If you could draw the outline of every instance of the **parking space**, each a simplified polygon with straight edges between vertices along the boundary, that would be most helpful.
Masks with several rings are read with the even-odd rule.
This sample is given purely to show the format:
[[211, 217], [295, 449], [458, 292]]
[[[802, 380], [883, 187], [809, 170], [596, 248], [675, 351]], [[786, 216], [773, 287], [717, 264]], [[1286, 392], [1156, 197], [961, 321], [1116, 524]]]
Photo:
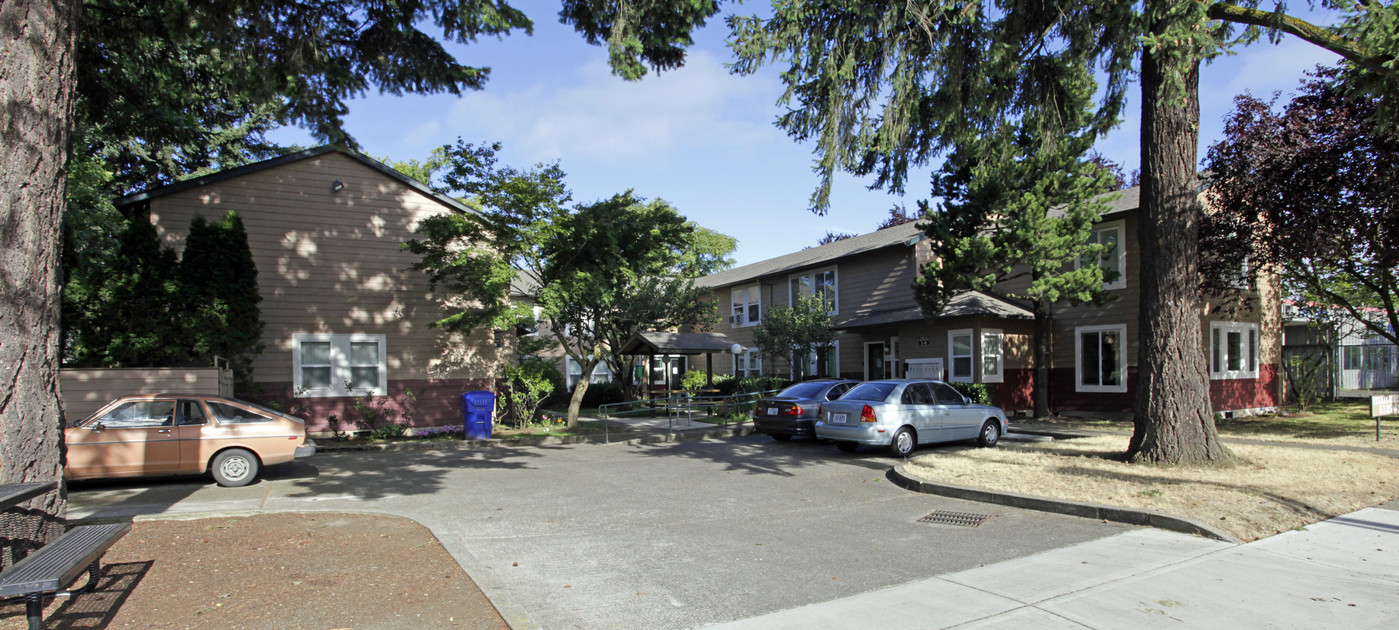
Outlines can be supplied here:
[[[321, 455], [306, 462], [268, 470], [263, 481], [243, 489], [216, 488], [202, 479], [86, 484], [70, 492], [71, 517], [317, 511], [388, 513], [409, 517], [430, 528], [515, 628], [604, 627], [688, 628], [736, 620], [861, 593], [1101, 538], [1128, 530], [1122, 526], [923, 495], [902, 490], [884, 478], [894, 460], [874, 451], [845, 454], [828, 445], [800, 440], [780, 444], [761, 434], [729, 439], [642, 445], [583, 445]], [[934, 510], [977, 513], [992, 517], [977, 528], [918, 522]]]

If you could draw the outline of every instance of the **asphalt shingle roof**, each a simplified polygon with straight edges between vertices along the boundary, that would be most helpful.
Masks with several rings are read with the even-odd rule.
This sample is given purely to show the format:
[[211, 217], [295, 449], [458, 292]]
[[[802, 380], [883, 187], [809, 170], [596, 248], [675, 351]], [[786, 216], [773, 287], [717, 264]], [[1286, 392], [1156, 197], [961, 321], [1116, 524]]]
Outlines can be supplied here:
[[907, 244], [912, 240], [922, 237], [914, 222], [896, 226], [822, 245], [716, 273], [697, 280], [696, 287], [718, 287], [755, 279], [763, 276], [781, 273], [828, 262], [845, 257], [896, 245]]

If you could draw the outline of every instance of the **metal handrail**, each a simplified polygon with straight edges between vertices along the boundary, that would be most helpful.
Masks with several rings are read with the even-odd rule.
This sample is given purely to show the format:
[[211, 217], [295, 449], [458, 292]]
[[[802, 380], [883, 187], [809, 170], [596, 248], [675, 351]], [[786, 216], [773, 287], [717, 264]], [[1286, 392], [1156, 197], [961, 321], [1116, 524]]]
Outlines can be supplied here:
[[[768, 390], [756, 392], [748, 392], [726, 396], [705, 395], [697, 396], [690, 391], [670, 397], [655, 399], [645, 399], [598, 405], [598, 412], [603, 422], [606, 443], [610, 443], [610, 432], [607, 420], [614, 416], [639, 411], [653, 412], [663, 406], [668, 418], [668, 433], [675, 433], [675, 423], [682, 413], [686, 414], [687, 422], [692, 421], [695, 410], [703, 410], [724, 409], [745, 404], [754, 404], [761, 398], [780, 392], [782, 390]], [[646, 405], [635, 408], [612, 411], [629, 405]]]

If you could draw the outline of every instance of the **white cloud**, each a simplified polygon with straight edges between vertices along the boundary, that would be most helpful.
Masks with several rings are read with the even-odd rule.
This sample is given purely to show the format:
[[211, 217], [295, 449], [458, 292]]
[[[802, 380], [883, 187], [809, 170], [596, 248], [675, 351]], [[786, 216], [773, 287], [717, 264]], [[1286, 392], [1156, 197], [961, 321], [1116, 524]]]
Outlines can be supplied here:
[[610, 74], [605, 63], [598, 61], [588, 63], [565, 75], [567, 84], [537, 84], [515, 92], [487, 91], [464, 95], [445, 116], [448, 134], [504, 140], [511, 153], [522, 154], [531, 162], [555, 160], [619, 162], [638, 159], [665, 160], [674, 154], [708, 149], [745, 150], [782, 137], [771, 125], [776, 84], [753, 77], [733, 77], [708, 51], [694, 51], [682, 69], [628, 83]]

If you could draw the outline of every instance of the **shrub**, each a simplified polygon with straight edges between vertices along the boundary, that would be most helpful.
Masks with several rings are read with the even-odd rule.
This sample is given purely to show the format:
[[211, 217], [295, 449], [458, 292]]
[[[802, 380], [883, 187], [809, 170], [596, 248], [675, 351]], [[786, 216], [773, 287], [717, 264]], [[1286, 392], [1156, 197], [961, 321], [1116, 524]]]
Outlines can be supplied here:
[[621, 402], [625, 399], [622, 384], [615, 382], [607, 382], [605, 383], [592, 383], [585, 392], [582, 403], [582, 407], [597, 407], [601, 405]]
[[722, 389], [724, 382], [733, 380], [733, 376], [720, 374], [714, 374], [712, 388], [709, 382], [709, 376], [707, 372], [692, 370], [685, 373], [681, 380], [681, 388], [687, 391], [696, 391], [715, 388]]
[[760, 392], [784, 389], [792, 384], [791, 380], [775, 376], [760, 376], [742, 379], [741, 380], [735, 393], [743, 393]]
[[985, 384], [977, 383], [949, 382], [948, 384], [965, 396], [971, 399], [972, 403], [984, 405], [991, 405], [991, 399], [990, 390]]
[[537, 411], [555, 390], [555, 383], [561, 379], [557, 369], [551, 364], [539, 359], [529, 359], [505, 369], [504, 374], [506, 380], [505, 389], [502, 393], [511, 415], [518, 426], [523, 426], [537, 415]]

